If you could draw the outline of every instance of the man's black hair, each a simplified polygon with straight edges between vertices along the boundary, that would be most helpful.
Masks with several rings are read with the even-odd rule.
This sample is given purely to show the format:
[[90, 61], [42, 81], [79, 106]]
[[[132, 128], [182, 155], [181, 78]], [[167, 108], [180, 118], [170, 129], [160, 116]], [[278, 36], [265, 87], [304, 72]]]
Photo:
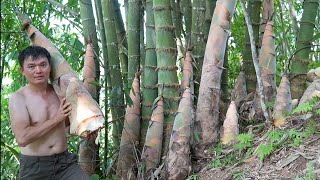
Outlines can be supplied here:
[[45, 48], [38, 46], [30, 46], [21, 51], [18, 57], [19, 63], [21, 68], [22, 66], [23, 68], [23, 64], [26, 58], [32, 57], [32, 59], [35, 59], [45, 57], [48, 59], [49, 64], [51, 64], [50, 59], [51, 59], [51, 55], [50, 54]]

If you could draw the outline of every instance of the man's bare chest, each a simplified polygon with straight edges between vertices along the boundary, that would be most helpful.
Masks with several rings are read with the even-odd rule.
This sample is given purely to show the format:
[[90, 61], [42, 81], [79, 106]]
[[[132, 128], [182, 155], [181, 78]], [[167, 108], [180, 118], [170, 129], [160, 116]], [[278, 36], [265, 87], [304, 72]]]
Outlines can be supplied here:
[[31, 124], [35, 125], [35, 124], [51, 119], [55, 114], [58, 110], [59, 106], [59, 102], [58, 98], [50, 97], [46, 98], [38, 97], [31, 97], [27, 99], [26, 103], [26, 107], [28, 111]]

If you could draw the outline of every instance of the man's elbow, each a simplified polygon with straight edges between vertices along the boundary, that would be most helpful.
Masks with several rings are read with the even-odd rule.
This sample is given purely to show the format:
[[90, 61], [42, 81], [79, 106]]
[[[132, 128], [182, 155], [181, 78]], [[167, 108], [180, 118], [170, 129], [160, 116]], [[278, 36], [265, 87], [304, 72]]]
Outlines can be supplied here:
[[21, 147], [25, 147], [29, 144], [26, 139], [22, 137], [23, 138], [16, 138], [17, 144]]

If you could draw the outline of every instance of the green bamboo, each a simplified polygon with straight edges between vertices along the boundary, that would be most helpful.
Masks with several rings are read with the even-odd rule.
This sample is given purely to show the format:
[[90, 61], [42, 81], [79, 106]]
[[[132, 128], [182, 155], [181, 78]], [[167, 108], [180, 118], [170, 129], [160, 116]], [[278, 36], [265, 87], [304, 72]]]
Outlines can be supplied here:
[[109, 0], [102, 0], [102, 9], [103, 19], [105, 30], [107, 44], [108, 60], [108, 71], [110, 74], [111, 80], [110, 84], [112, 87], [110, 100], [110, 104], [111, 112], [113, 123], [113, 133], [112, 131], [114, 146], [116, 149], [120, 144], [120, 138], [122, 131], [125, 111], [124, 100], [123, 87], [120, 69], [120, 65], [119, 58], [117, 42], [116, 33], [113, 14], [113, 1]]
[[290, 76], [291, 90], [293, 100], [294, 99], [299, 99], [302, 95], [306, 87], [306, 74], [308, 69], [308, 65], [310, 62], [310, 53], [315, 26], [315, 19], [317, 15], [317, 11], [319, 6], [319, 0], [305, 0], [303, 3], [303, 12], [302, 17], [300, 23], [300, 28], [296, 43], [296, 52], [292, 60]]
[[180, 7], [180, 8], [182, 12], [183, 17], [185, 26], [185, 33], [186, 45], [190, 42], [191, 34], [192, 18], [192, 5], [191, 0], [181, 0]]
[[109, 126], [108, 121], [109, 108], [108, 99], [108, 93], [111, 89], [111, 84], [110, 86], [111, 80], [110, 73], [108, 73], [108, 66], [109, 68], [108, 61], [107, 48], [105, 31], [102, 12], [101, 0], [95, 0], [96, 15], [98, 20], [98, 27], [100, 35], [101, 44], [102, 54], [104, 65], [104, 84], [105, 90], [104, 94], [105, 98], [104, 106], [105, 118], [105, 125], [106, 123], [105, 132], [105, 142], [104, 153], [103, 157], [104, 157], [103, 162], [105, 167], [107, 166], [108, 160], [107, 161], [108, 153], [108, 140], [109, 142], [108, 133]]
[[177, 38], [181, 38], [182, 21], [182, 19], [180, 9], [180, 0], [171, 0], [172, 14], [173, 24], [175, 28], [175, 37]]
[[[227, 112], [228, 106], [228, 104], [230, 100], [230, 96], [228, 88], [228, 65], [229, 67], [228, 58], [228, 46], [226, 46], [225, 54], [224, 59], [223, 67], [224, 67], [222, 74], [221, 81], [221, 98], [222, 102], [220, 104], [220, 108], [221, 108], [219, 116], [223, 119], [224, 119]], [[225, 44], [228, 44], [228, 40], [227, 43]]]
[[129, 0], [128, 3], [129, 3], [128, 22], [128, 31], [127, 29], [128, 35], [128, 85], [131, 85], [135, 74], [140, 68], [139, 69], [140, 63], [140, 13], [140, 0]]
[[[81, 20], [83, 27], [83, 34], [86, 44], [91, 43], [93, 48], [93, 50], [96, 55], [94, 55], [95, 73], [95, 82], [99, 82], [100, 73], [99, 56], [97, 56], [99, 53], [98, 41], [97, 37], [97, 33], [93, 11], [92, 3], [91, 0], [83, 0], [79, 2], [80, 6], [80, 14]], [[79, 150], [80, 154], [79, 155], [79, 162], [84, 162], [81, 167], [85, 170], [87, 174], [92, 175], [94, 172], [97, 162], [99, 154], [99, 149], [97, 145], [91, 140], [85, 140], [80, 143]], [[99, 103], [99, 91], [100, 87], [94, 87], [90, 93], [93, 98]], [[89, 87], [85, 87], [89, 90]]]
[[146, 3], [146, 52], [145, 63], [143, 67], [143, 71], [142, 88], [143, 88], [142, 95], [142, 119], [140, 135], [140, 149], [142, 149], [144, 145], [147, 131], [152, 112], [151, 108], [152, 104], [158, 95], [158, 90], [156, 85], [158, 81], [158, 76], [156, 71], [157, 63], [157, 58], [155, 50], [156, 46], [155, 37], [155, 33], [154, 16], [152, 8], [153, 8], [153, 4], [152, 0], [147, 0]]
[[127, 82], [128, 64], [128, 55], [127, 57], [128, 45], [127, 40], [126, 33], [123, 20], [120, 9], [120, 5], [118, 1], [119, 0], [114, 0], [115, 16], [115, 26], [117, 34], [117, 37], [119, 49], [119, 55], [121, 67], [121, 70], [123, 78], [124, 87], [128, 87]]
[[[191, 40], [191, 47], [193, 47], [192, 52], [194, 60], [196, 64], [196, 67], [194, 71], [194, 81], [199, 83], [194, 83], [194, 92], [196, 97], [197, 97], [199, 93], [199, 89], [201, 78], [201, 71], [203, 62], [205, 46], [204, 36], [205, 34], [205, 0], [193, 0], [192, 7], [192, 19]], [[195, 104], [197, 103], [197, 99], [195, 99]]]
[[[256, 89], [256, 81], [257, 83], [255, 70], [254, 68], [251, 50], [250, 43], [250, 39], [249, 35], [248, 30], [249, 29], [245, 28], [246, 33], [245, 38], [245, 43], [244, 48], [242, 52], [243, 60], [243, 68], [242, 68], [244, 72], [246, 77], [246, 81], [247, 91], [249, 93], [254, 92]], [[259, 41], [259, 30], [260, 22], [259, 24], [260, 18], [261, 0], [249, 0], [247, 7], [249, 15], [252, 20], [253, 31], [255, 40], [256, 48], [260, 48]]]
[[143, 67], [145, 63], [145, 47], [144, 40], [145, 36], [144, 38], [145, 31], [144, 24], [145, 8], [146, 0], [141, 0], [142, 4], [140, 7], [141, 10], [139, 11], [141, 12], [140, 15], [140, 61], [141, 67]]
[[211, 24], [212, 16], [216, 5], [216, 1], [218, 0], [206, 0], [206, 4], [205, 17], [205, 32], [204, 41], [207, 42], [209, 32]]
[[176, 56], [177, 50], [176, 45], [174, 39], [174, 27], [172, 21], [171, 8], [170, 4], [170, 0], [154, 0], [153, 2], [156, 36], [156, 49], [157, 59], [158, 81], [158, 85], [164, 86], [163, 95], [165, 104], [166, 104], [164, 112], [165, 112], [164, 140], [164, 146], [162, 154], [166, 154], [167, 151], [173, 124], [174, 120], [174, 115], [177, 109], [178, 105], [179, 96], [178, 91], [179, 87], [177, 75]]

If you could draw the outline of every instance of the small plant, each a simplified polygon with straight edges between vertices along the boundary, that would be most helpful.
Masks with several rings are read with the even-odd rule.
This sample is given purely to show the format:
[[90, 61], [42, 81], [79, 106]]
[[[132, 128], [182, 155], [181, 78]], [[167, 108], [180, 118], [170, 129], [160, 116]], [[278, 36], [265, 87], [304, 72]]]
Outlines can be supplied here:
[[[292, 111], [292, 114], [303, 114], [305, 113], [312, 112], [314, 108], [320, 100], [320, 97], [314, 96], [313, 98], [306, 102], [300, 105]], [[320, 113], [319, 109], [317, 110], [315, 110], [316, 115], [317, 114]]]
[[233, 179], [236, 180], [241, 180], [245, 179], [245, 173], [246, 175], [247, 171], [242, 170], [244, 171], [239, 171], [233, 174]]
[[186, 179], [189, 180], [197, 180], [197, 176], [199, 176], [197, 174], [193, 174], [191, 175]]
[[240, 152], [248, 148], [251, 148], [253, 143], [253, 136], [254, 138], [253, 134], [243, 133], [244, 134], [240, 134], [237, 136], [238, 142], [238, 143], [234, 145], [234, 148], [238, 150], [240, 151], [238, 152]]
[[306, 175], [304, 179], [307, 180], [312, 180], [316, 179], [316, 175], [314, 171], [315, 170], [314, 167], [313, 163], [308, 163], [307, 166], [307, 170]]
[[273, 144], [262, 144], [257, 150], [257, 154], [259, 158], [263, 161], [265, 158], [266, 157], [270, 155], [275, 149]]
[[211, 167], [215, 168], [223, 166], [222, 165], [221, 160], [220, 159], [216, 159], [211, 162]]
[[306, 138], [308, 138], [315, 134], [315, 133], [317, 130], [317, 124], [315, 120], [310, 120], [307, 125], [305, 129], [304, 136]]

